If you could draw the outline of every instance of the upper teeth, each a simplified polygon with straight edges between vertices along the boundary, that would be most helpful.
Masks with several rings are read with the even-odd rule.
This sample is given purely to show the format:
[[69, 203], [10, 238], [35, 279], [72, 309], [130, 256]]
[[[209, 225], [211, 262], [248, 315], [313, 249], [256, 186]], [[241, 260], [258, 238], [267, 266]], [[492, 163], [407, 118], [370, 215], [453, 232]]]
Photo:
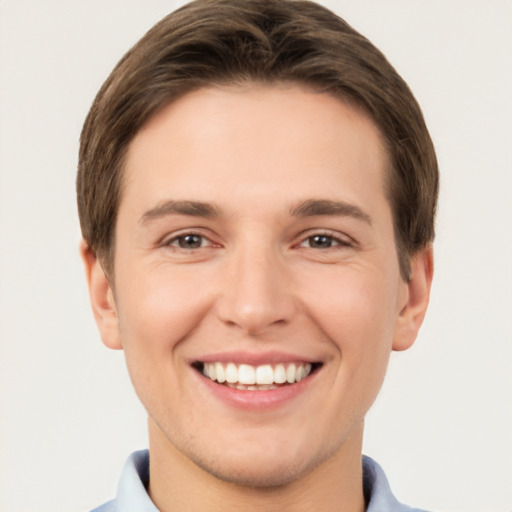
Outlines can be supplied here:
[[250, 385], [264, 385], [290, 383], [291, 384], [300, 381], [310, 374], [312, 365], [308, 363], [302, 363], [278, 364], [274, 366], [269, 364], [257, 366], [242, 364], [214, 362], [216, 363], [204, 363], [203, 370], [203, 374], [212, 380], [223, 383]]

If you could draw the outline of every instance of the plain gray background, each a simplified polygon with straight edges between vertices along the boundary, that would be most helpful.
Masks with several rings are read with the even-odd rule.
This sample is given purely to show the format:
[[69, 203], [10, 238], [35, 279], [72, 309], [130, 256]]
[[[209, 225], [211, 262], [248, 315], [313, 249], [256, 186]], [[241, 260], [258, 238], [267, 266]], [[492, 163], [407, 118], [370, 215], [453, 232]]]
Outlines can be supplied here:
[[[123, 462], [131, 451], [146, 446], [145, 414], [135, 396], [125, 370], [122, 353], [109, 351], [101, 344], [88, 306], [88, 296], [77, 248], [80, 239], [74, 196], [77, 145], [82, 122], [97, 90], [120, 56], [154, 23], [182, 2], [149, 0], [0, 0], [0, 510], [4, 512], [60, 512], [87, 510], [112, 497]], [[368, 417], [365, 450], [385, 467], [395, 493], [404, 502], [441, 512], [510, 512], [512, 508], [512, 345], [512, 3], [508, 0], [348, 0], [324, 2], [380, 47], [410, 85], [421, 103], [437, 149], [442, 175], [442, 188], [436, 248], [436, 272], [430, 310], [418, 341], [410, 351], [393, 355], [387, 381]]]

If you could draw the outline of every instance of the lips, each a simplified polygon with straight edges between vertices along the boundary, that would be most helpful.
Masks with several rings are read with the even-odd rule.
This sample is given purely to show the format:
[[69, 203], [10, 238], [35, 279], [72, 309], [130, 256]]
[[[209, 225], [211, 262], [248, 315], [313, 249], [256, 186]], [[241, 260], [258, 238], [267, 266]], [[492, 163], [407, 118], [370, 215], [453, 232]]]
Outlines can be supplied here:
[[198, 363], [196, 367], [204, 376], [214, 382], [234, 389], [254, 391], [262, 391], [276, 389], [280, 387], [298, 383], [310, 375], [319, 365], [303, 362], [291, 362], [272, 364], [262, 364], [258, 365], [244, 364], [238, 364], [234, 362], [213, 361], [211, 362]]

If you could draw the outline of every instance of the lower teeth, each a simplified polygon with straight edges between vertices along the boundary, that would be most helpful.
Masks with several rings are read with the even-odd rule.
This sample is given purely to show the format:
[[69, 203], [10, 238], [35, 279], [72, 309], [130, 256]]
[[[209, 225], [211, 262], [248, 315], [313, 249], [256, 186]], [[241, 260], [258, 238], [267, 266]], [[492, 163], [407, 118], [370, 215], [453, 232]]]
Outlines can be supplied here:
[[223, 384], [233, 389], [243, 390], [256, 391], [260, 391], [277, 389], [279, 387], [275, 385], [247, 385], [228, 383], [227, 382]]

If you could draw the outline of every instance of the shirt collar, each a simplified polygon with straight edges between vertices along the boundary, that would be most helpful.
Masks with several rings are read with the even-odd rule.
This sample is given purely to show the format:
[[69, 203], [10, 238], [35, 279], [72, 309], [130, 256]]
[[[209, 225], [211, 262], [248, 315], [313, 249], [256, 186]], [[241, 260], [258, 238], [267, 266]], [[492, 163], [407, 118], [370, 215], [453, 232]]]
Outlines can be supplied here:
[[[142, 450], [133, 453], [126, 462], [122, 472], [118, 487], [116, 500], [118, 508], [124, 512], [159, 512], [147, 493], [149, 479], [149, 450]], [[363, 486], [367, 507], [366, 512], [380, 512], [384, 510], [388, 512], [422, 512], [417, 509], [412, 509], [398, 502], [392, 493], [386, 477], [381, 467], [371, 458], [363, 455]]]
[[131, 454], [124, 466], [118, 486], [116, 499], [119, 510], [126, 512], [158, 512], [158, 510], [148, 495], [147, 489], [149, 482], [149, 454], [148, 450], [141, 450]]

